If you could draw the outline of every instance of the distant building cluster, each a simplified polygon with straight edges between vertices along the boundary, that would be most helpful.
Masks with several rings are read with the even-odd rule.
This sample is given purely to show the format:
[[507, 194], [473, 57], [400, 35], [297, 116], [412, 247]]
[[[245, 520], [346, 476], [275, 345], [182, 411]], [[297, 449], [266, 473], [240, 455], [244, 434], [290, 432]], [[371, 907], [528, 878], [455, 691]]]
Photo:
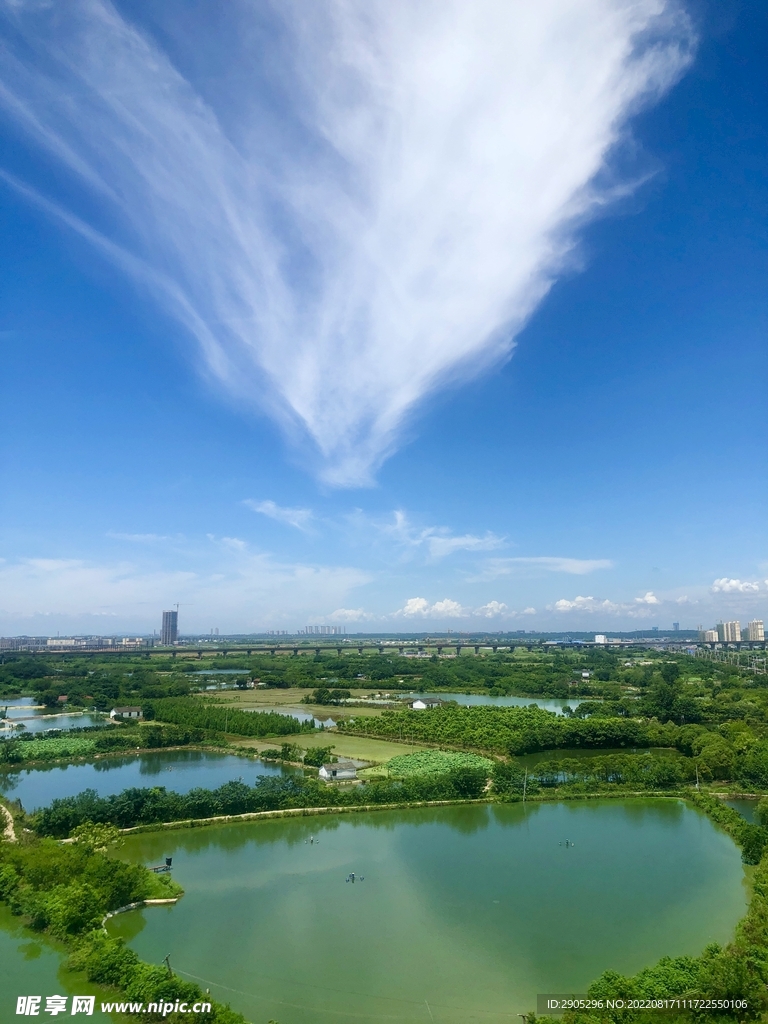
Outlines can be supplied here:
[[0, 651], [63, 651], [105, 649], [106, 648], [123, 650], [144, 648], [152, 644], [151, 639], [139, 637], [105, 637], [101, 636], [51, 637], [40, 637], [20, 636], [9, 638], [0, 637]]
[[303, 629], [298, 631], [298, 635], [346, 635], [346, 627], [319, 625], [315, 626], [308, 626]]
[[738, 620], [719, 622], [714, 629], [700, 630], [699, 639], [704, 642], [722, 643], [748, 641], [761, 642], [765, 641], [764, 621], [755, 619], [747, 624], [745, 631], [742, 631], [741, 625]]

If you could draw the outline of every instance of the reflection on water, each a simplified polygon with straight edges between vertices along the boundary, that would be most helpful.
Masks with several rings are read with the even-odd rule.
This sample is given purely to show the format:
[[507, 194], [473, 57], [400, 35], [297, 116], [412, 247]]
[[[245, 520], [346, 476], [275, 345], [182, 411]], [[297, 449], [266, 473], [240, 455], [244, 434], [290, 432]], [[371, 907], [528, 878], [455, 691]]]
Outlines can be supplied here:
[[44, 766], [0, 773], [0, 792], [14, 799], [19, 799], [27, 812], [49, 804], [54, 799], [77, 794], [86, 789], [94, 789], [101, 796], [116, 794], [127, 788], [160, 785], [184, 794], [197, 787], [213, 789], [238, 778], [251, 785], [260, 776], [292, 774], [292, 769], [265, 763], [255, 759], [210, 752], [190, 751], [160, 751], [128, 756], [110, 757], [91, 763]]
[[[120, 855], [136, 862], [158, 863], [164, 855], [174, 857], [174, 875], [187, 891], [183, 901], [163, 913], [137, 911], [111, 920], [110, 933], [123, 935], [143, 958], [158, 963], [169, 950], [177, 970], [203, 978], [215, 996], [226, 999], [252, 1020], [289, 1019], [295, 1024], [337, 1019], [362, 1024], [374, 1018], [428, 1021], [424, 1001], [442, 1024], [458, 1024], [475, 1019], [500, 1024], [532, 1009], [537, 991], [582, 991], [604, 969], [633, 973], [664, 955], [697, 954], [708, 941], [727, 941], [745, 906], [744, 875], [737, 848], [700, 813], [678, 800], [644, 800], [465, 806], [275, 820], [180, 832], [152, 833], [128, 837]], [[362, 885], [344, 885], [351, 870], [366, 877]]]

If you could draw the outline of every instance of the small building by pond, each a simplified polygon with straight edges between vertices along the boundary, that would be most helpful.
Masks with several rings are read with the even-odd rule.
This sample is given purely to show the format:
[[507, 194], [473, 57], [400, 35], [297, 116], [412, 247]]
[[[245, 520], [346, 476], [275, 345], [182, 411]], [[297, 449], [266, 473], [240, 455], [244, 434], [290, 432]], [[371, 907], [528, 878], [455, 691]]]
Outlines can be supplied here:
[[327, 781], [336, 781], [356, 779], [357, 765], [352, 761], [340, 760], [336, 762], [322, 765], [319, 770], [319, 777]]
[[128, 707], [115, 707], [110, 712], [110, 719], [122, 718], [131, 719], [141, 719], [143, 716], [141, 707], [133, 706]]
[[418, 697], [407, 702], [407, 706], [413, 710], [432, 709], [444, 705], [446, 702], [439, 698], [429, 697]]

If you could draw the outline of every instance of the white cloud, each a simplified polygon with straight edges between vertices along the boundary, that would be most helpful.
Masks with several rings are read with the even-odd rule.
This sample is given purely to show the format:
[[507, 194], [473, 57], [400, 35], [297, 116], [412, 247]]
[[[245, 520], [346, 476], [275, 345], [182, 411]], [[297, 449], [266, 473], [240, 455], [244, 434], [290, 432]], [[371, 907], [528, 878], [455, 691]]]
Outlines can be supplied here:
[[339, 608], [324, 618], [330, 622], [359, 622], [369, 619], [373, 617], [362, 608], [355, 609]]
[[526, 607], [521, 614], [528, 615], [535, 615], [536, 613], [536, 609], [532, 607]]
[[405, 617], [409, 618], [418, 617], [424, 618], [431, 617], [444, 617], [452, 618], [461, 617], [468, 614], [459, 603], [447, 598], [430, 605], [426, 598], [416, 597], [407, 600], [403, 608], [394, 613], [394, 617]]
[[407, 617], [414, 616], [423, 616], [429, 613], [429, 602], [424, 598], [418, 597], [407, 600], [403, 608], [395, 614], [400, 614]]
[[365, 523], [366, 527], [372, 526], [385, 536], [390, 537], [405, 548], [418, 549], [425, 548], [431, 558], [438, 560], [460, 551], [481, 551], [492, 550], [504, 545], [505, 540], [488, 530], [483, 536], [471, 534], [456, 535], [447, 527], [438, 526], [418, 527], [412, 524], [406, 512], [396, 509], [392, 514], [392, 518], [383, 522], [369, 519], [362, 515], [355, 516], [355, 521]]
[[447, 598], [435, 603], [430, 610], [433, 615], [437, 616], [456, 617], [460, 617], [466, 614], [461, 605], [457, 602]]
[[609, 612], [618, 610], [619, 606], [606, 599], [604, 600], [596, 599], [591, 596], [578, 596], [572, 600], [560, 599], [554, 603], [554, 610], [561, 612], [581, 611], [592, 612]]
[[[36, 201], [136, 278], [196, 340], [206, 374], [240, 402], [261, 405], [295, 438], [309, 438], [319, 456], [312, 462], [326, 481], [340, 485], [363, 484], [395, 446], [403, 423], [426, 394], [452, 380], [466, 378], [509, 356], [515, 335], [545, 295], [574, 245], [575, 229], [612, 197], [595, 183], [633, 113], [668, 90], [689, 62], [690, 26], [674, 0], [552, 0], [546, 3], [446, 0], [366, 4], [347, 0], [310, 4], [289, 0], [268, 9], [284, 25], [274, 33], [269, 63], [251, 48], [258, 14], [243, 0], [228, 3], [228, 17], [239, 29], [224, 41], [211, 31], [192, 40], [194, 17], [165, 22], [171, 52], [193, 43], [206, 70], [202, 83], [185, 80], [171, 57], [104, 0], [71, 0], [66, 5], [16, 4], [0, 73], [2, 106], [83, 185], [89, 197], [80, 203], [66, 181], [67, 210], [38, 195]], [[268, 102], [243, 84], [267, 79]], [[16, 183], [27, 198], [36, 200], [33, 187]], [[88, 209], [89, 224], [73, 210]]]
[[503, 540], [491, 532], [487, 532], [483, 537], [470, 534], [466, 534], [459, 536], [454, 536], [447, 533], [443, 534], [435, 533], [425, 538], [431, 556], [437, 560], [459, 551], [484, 551], [493, 549], [503, 544]]
[[723, 577], [714, 581], [711, 587], [711, 593], [753, 593], [759, 591], [760, 588], [757, 582], [742, 581], [738, 579], [732, 579]]
[[608, 559], [581, 559], [551, 556], [493, 558], [485, 561], [481, 572], [473, 578], [474, 582], [491, 580], [508, 575], [518, 574], [527, 570], [539, 570], [577, 575], [585, 575], [598, 570], [612, 568], [614, 563]]
[[249, 631], [272, 624], [284, 624], [294, 628], [324, 608], [339, 606], [351, 591], [371, 580], [367, 573], [354, 567], [309, 565], [298, 563], [282, 563], [267, 555], [253, 552], [235, 538], [212, 539], [208, 549], [188, 555], [193, 568], [159, 569], [129, 561], [100, 563], [74, 559], [28, 558], [0, 565], [0, 593], [14, 597], [0, 608], [0, 633], [29, 632], [28, 623], [39, 618], [43, 624], [40, 633], [49, 632], [45, 623], [55, 618], [69, 629], [98, 615], [118, 619], [124, 629], [151, 629], [159, 622], [160, 612], [178, 601], [182, 604], [181, 630], [206, 631], [216, 623], [231, 631]]
[[508, 614], [508, 608], [506, 604], [494, 600], [474, 610], [474, 615], [489, 618], [493, 618]]
[[313, 514], [310, 509], [302, 508], [281, 507], [271, 500], [256, 501], [251, 499], [247, 499], [243, 502], [251, 509], [272, 519], [286, 524], [306, 532], [313, 518]]
[[635, 598], [635, 603], [649, 605], [657, 605], [661, 603], [652, 591], [648, 591], [644, 596]]

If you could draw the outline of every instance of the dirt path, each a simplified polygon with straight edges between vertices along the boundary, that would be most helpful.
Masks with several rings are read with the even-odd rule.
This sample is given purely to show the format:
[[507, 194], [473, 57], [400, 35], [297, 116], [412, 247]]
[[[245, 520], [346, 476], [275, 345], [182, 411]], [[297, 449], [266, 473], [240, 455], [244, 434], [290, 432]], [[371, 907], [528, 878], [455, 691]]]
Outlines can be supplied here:
[[9, 810], [4, 805], [0, 804], [0, 808], [5, 822], [5, 826], [3, 830], [3, 838], [8, 841], [15, 842], [17, 838], [15, 832], [13, 818]]

